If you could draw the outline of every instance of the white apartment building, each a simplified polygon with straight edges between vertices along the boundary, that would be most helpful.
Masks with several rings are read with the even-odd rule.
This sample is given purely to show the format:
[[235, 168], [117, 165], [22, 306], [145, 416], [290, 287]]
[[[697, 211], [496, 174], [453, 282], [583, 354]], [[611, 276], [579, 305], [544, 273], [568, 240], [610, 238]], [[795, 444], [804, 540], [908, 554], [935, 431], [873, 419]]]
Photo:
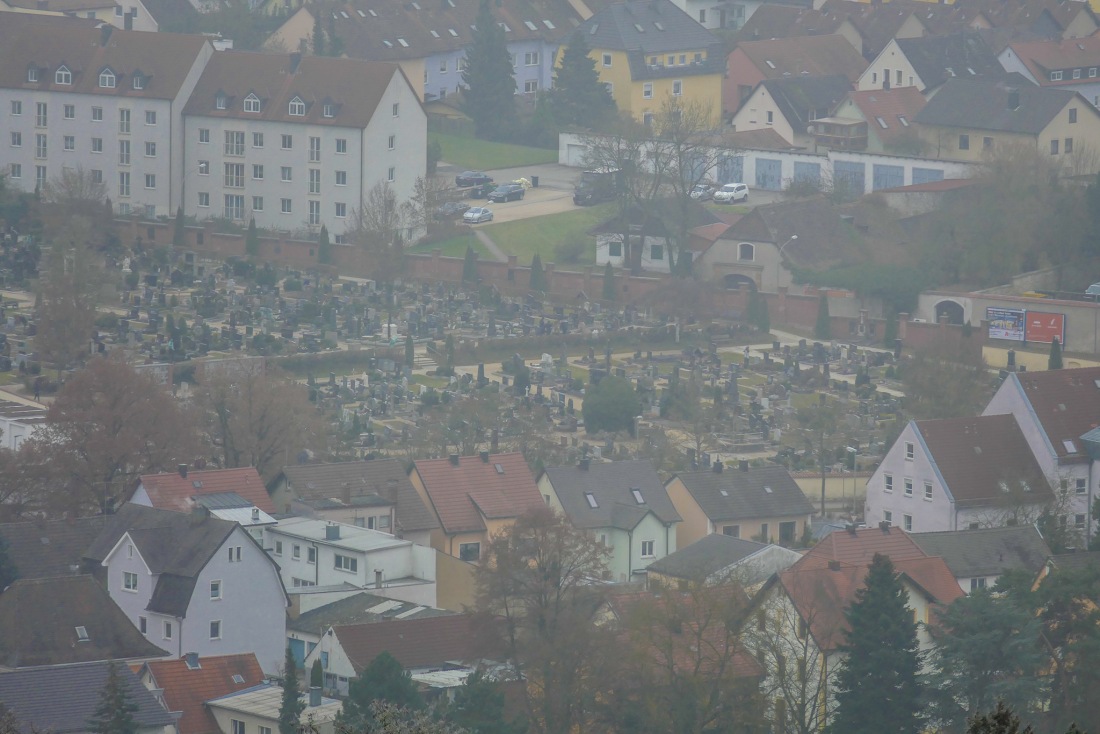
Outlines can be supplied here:
[[202, 36], [120, 30], [107, 25], [96, 29], [85, 20], [5, 12], [0, 23], [0, 116], [3, 120], [0, 142], [0, 171], [15, 188], [30, 192], [60, 178], [64, 169], [81, 170], [104, 186], [118, 213], [151, 217], [172, 215], [183, 200], [179, 181], [183, 163], [183, 108], [214, 49]]
[[223, 218], [245, 223], [254, 217], [258, 227], [293, 232], [316, 232], [325, 224], [335, 242], [340, 242], [373, 186], [383, 182], [392, 187], [398, 202], [411, 198], [416, 180], [426, 174], [426, 115], [411, 84], [397, 65], [342, 58], [218, 51], [213, 54], [185, 109], [182, 184], [185, 212], [200, 219]]

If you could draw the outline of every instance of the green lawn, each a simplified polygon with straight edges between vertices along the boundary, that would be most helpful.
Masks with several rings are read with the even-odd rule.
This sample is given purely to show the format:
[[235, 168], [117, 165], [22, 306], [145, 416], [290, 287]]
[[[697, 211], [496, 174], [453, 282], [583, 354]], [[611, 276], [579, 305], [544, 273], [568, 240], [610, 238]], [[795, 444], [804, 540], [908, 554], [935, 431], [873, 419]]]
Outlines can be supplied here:
[[457, 167], [473, 170], [491, 170], [536, 164], [557, 163], [558, 151], [553, 150], [492, 142], [440, 133], [430, 132], [429, 141], [437, 141], [442, 149], [442, 160]]
[[430, 254], [437, 249], [441, 250], [443, 256], [454, 257], [464, 257], [468, 246], [471, 246], [481, 259], [492, 259], [490, 255], [482, 243], [473, 234], [460, 234], [448, 239], [428, 244], [418, 245], [408, 248], [406, 252], [421, 254]]
[[613, 215], [613, 204], [604, 204], [591, 207], [581, 207], [565, 212], [510, 222], [492, 223], [484, 227], [486, 233], [504, 253], [517, 256], [520, 265], [529, 265], [535, 253], [539, 253], [543, 263], [552, 262], [565, 270], [572, 264], [560, 261], [557, 255], [557, 247], [569, 243], [583, 243], [580, 259], [577, 264], [595, 264], [595, 239], [586, 231]]

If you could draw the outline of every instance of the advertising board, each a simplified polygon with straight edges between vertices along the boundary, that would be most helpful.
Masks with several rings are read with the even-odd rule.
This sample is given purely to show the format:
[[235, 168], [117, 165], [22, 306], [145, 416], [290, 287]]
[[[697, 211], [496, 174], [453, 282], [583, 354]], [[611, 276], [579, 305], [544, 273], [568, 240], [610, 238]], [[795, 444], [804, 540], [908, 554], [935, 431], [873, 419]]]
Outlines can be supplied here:
[[1060, 313], [1039, 312], [1028, 310], [1026, 314], [1025, 340], [1029, 342], [1051, 343], [1055, 337], [1063, 347], [1065, 345], [1065, 315]]
[[989, 338], [1016, 341], [1024, 341], [1025, 337], [1026, 312], [1021, 309], [1011, 309], [991, 307], [987, 307], [986, 316], [989, 326]]

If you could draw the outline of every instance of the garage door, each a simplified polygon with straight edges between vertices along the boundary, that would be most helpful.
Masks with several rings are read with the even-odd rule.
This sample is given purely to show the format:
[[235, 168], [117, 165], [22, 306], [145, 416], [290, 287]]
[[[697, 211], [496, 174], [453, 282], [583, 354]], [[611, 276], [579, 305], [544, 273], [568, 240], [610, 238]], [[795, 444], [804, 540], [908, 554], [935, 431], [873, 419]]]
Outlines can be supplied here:
[[740, 156], [734, 156], [724, 155], [719, 157], [717, 168], [717, 180], [720, 184], [739, 182], [743, 182], [743, 158]]
[[874, 164], [873, 171], [872, 190], [876, 190], [899, 187], [904, 185], [904, 168], [899, 166]]
[[918, 184], [929, 183], [941, 181], [945, 178], [943, 170], [914, 167], [912, 171], [912, 184]]
[[758, 158], [756, 161], [756, 168], [755, 187], [759, 189], [777, 191], [781, 189], [781, 160], [764, 159]]
[[576, 167], [585, 167], [585, 162], [584, 158], [587, 152], [587, 146], [576, 144], [567, 144], [565, 165]]
[[838, 194], [844, 197], [856, 198], [863, 195], [865, 191], [865, 164], [856, 162], [838, 161], [834, 165], [834, 188]]
[[816, 163], [802, 162], [794, 162], [794, 173], [793, 180], [796, 182], [807, 183], [819, 187], [821, 178], [820, 168], [820, 164]]

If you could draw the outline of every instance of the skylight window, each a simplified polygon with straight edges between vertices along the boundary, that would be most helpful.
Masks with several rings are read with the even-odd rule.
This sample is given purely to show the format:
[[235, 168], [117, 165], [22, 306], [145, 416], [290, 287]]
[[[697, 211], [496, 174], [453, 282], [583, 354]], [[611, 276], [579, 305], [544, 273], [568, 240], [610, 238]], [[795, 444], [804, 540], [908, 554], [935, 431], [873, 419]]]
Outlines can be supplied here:
[[585, 498], [589, 506], [594, 509], [599, 506], [594, 494], [590, 493], [585, 493]]
[[638, 33], [644, 33], [645, 29], [639, 24], [635, 23], [634, 26]]
[[452, 28], [448, 28], [448, 33], [453, 37], [458, 37], [458, 34], [456, 30]]
[[551, 21], [547, 20], [544, 19], [542, 22], [546, 28], [550, 30], [554, 30], [555, 26]]
[[367, 17], [365, 13], [361, 10], [357, 10], [356, 12], [358, 13], [361, 18], [365, 18]]
[[775, 64], [770, 60], [765, 60], [766, 65], [773, 70], [777, 68]]
[[404, 48], [408, 48], [409, 46], [408, 42], [403, 38], [398, 38], [398, 43]]
[[413, 8], [414, 9], [418, 11], [422, 9], [420, 5], [416, 2], [412, 2], [411, 4]]
[[368, 9], [368, 13], [373, 17], [377, 18], [378, 16], [375, 10], [371, 9]]
[[232, 681], [236, 684], [242, 684], [246, 681], [243, 676], [239, 674], [234, 674], [232, 677]]
[[505, 473], [505, 470], [501, 463], [495, 463], [494, 466], [496, 473], [502, 475]]
[[595, 35], [597, 32], [599, 27], [599, 23], [594, 23], [596, 24], [593, 24], [589, 31], [590, 35]]
[[498, 23], [498, 24], [506, 33], [510, 33], [512, 29], [505, 23], [503, 22]]
[[665, 31], [665, 28], [661, 22], [655, 20], [654, 25], [658, 31]]
[[537, 31], [537, 26], [532, 21], [526, 20], [528, 21], [524, 21], [524, 25], [530, 30], [533, 31]]
[[886, 129], [889, 127], [883, 117], [877, 116], [875, 119], [878, 124], [879, 124], [881, 128]]
[[721, 495], [721, 496], [726, 497], [730, 496], [729, 495], [728, 491], [725, 489], [720, 489], [719, 491]]
[[192, 484], [193, 488], [198, 489], [204, 488], [203, 487], [203, 482], [200, 480], [193, 480]]
[[430, 30], [430, 33], [432, 37], [437, 39], [441, 37], [440, 36], [438, 32], [434, 30]]
[[772, 489], [770, 486], [766, 486], [762, 489], [764, 489], [765, 493], [770, 494], [772, 493]]
[[631, 488], [631, 492], [636, 503], [639, 504], [645, 504], [645, 500], [639, 488]]
[[1077, 450], [1074, 441], [1069, 439], [1062, 440], [1063, 446], [1067, 453], [1076, 453]]
[[75, 630], [79, 642], [88, 642], [90, 638], [87, 631], [85, 626], [76, 626]]
[[340, 11], [340, 14], [342, 18], [347, 19], [350, 17], [345, 11]]
[[903, 127], [909, 127], [909, 123], [906, 117], [899, 115], [898, 117], [899, 121]]
[[393, 48], [393, 43], [388, 40], [383, 40], [383, 44], [388, 48]]

